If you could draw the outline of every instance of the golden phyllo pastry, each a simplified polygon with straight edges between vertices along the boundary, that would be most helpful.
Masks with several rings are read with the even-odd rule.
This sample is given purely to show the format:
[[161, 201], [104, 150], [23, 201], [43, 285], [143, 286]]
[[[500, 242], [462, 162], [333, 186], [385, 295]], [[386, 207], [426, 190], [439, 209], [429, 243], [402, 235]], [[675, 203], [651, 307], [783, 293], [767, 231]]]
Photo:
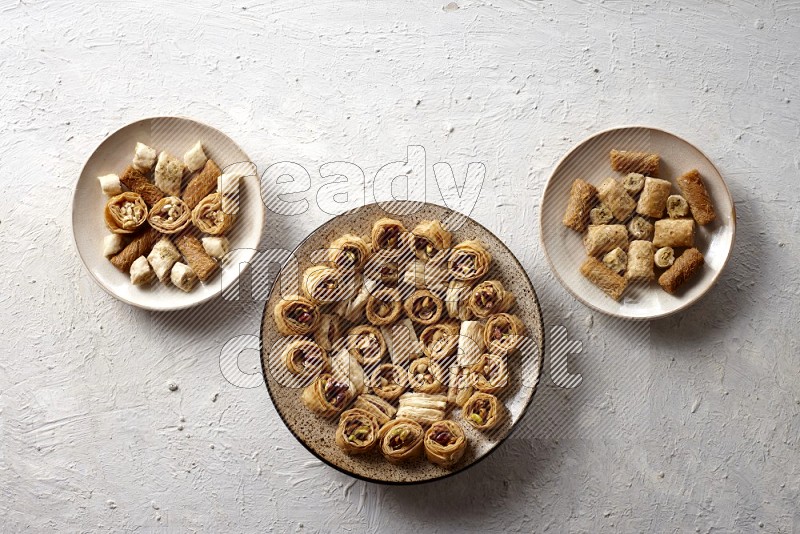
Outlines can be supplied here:
[[393, 323], [399, 319], [402, 312], [402, 306], [401, 297], [399, 291], [395, 289], [383, 289], [374, 292], [368, 299], [365, 308], [367, 321], [377, 326], [383, 326]]
[[502, 283], [498, 280], [487, 280], [478, 284], [473, 288], [467, 301], [467, 305], [474, 316], [483, 319], [493, 314], [509, 311], [515, 300], [513, 294], [505, 289]]
[[420, 456], [424, 448], [423, 442], [424, 436], [424, 432], [422, 426], [414, 420], [403, 418], [399, 418], [388, 422], [380, 429], [380, 451], [383, 455], [390, 463], [397, 464]]
[[361, 394], [356, 399], [354, 403], [354, 407], [362, 410], [373, 416], [377, 421], [379, 425], [383, 425], [395, 417], [396, 410], [392, 405], [383, 399], [375, 395], [369, 394]]
[[276, 327], [281, 334], [286, 335], [305, 335], [311, 333], [317, 325], [320, 319], [320, 313], [316, 305], [311, 301], [303, 296], [295, 295], [291, 295], [281, 299], [275, 307], [273, 311]]
[[404, 368], [398, 365], [387, 363], [379, 366], [375, 369], [370, 379], [369, 385], [375, 395], [388, 401], [393, 401], [402, 395], [405, 391], [408, 384], [408, 374]]
[[501, 313], [492, 316], [487, 319], [483, 335], [485, 346], [489, 352], [499, 354], [508, 354], [515, 350], [521, 343], [525, 334], [525, 324], [515, 315], [507, 313]]
[[427, 459], [431, 462], [445, 468], [450, 468], [456, 464], [465, 454], [467, 447], [467, 440], [464, 432], [461, 426], [453, 420], [442, 420], [432, 424], [430, 428], [426, 431], [424, 439], [424, 448]]
[[300, 399], [306, 407], [313, 412], [323, 417], [331, 417], [341, 412], [354, 396], [353, 391], [350, 385], [346, 382], [340, 380], [336, 380], [329, 374], [323, 373], [304, 389]]
[[232, 224], [234, 219], [233, 215], [224, 211], [222, 207], [222, 197], [220, 193], [212, 193], [201, 200], [192, 211], [191, 219], [194, 225], [202, 232], [212, 235], [219, 235], [224, 233]]
[[315, 376], [320, 374], [329, 370], [329, 360], [325, 350], [316, 343], [306, 339], [300, 338], [289, 341], [281, 351], [280, 358], [287, 369], [291, 374], [301, 376]]
[[430, 325], [439, 321], [444, 310], [444, 302], [427, 289], [421, 289], [413, 292], [404, 302], [404, 306], [407, 316], [414, 322], [424, 325]]
[[490, 394], [479, 392], [475, 392], [467, 401], [462, 408], [462, 416], [465, 421], [475, 428], [482, 431], [488, 430], [496, 426], [500, 419], [501, 411], [500, 404], [497, 398]]
[[413, 239], [413, 246], [416, 257], [421, 260], [427, 261], [436, 255], [440, 251], [450, 248], [452, 236], [450, 232], [446, 230], [438, 220], [421, 221], [412, 231]]
[[331, 242], [328, 251], [328, 261], [340, 269], [361, 269], [364, 265], [370, 253], [370, 245], [360, 237], [350, 234], [346, 234]]
[[440, 361], [446, 359], [454, 354], [458, 345], [459, 333], [459, 323], [455, 321], [448, 321], [427, 326], [421, 333], [419, 339], [423, 353], [434, 361]]
[[458, 244], [453, 248], [449, 259], [448, 266], [451, 275], [457, 280], [472, 282], [481, 278], [487, 274], [491, 263], [492, 258], [490, 254], [478, 240], [469, 240]]
[[191, 221], [191, 211], [185, 203], [177, 196], [170, 196], [159, 200], [150, 210], [148, 217], [148, 221], [151, 226], [163, 234], [172, 234], [177, 233], [185, 229]]
[[374, 449], [379, 439], [379, 426], [375, 418], [368, 412], [357, 408], [353, 408], [342, 413], [340, 417], [339, 424], [336, 431], [335, 437], [336, 445], [349, 455], [354, 455], [366, 453]]
[[377, 327], [370, 325], [357, 325], [349, 330], [347, 334], [347, 347], [350, 352], [362, 366], [368, 367], [372, 367], [381, 361], [386, 355], [387, 347], [382, 333]]
[[122, 234], [131, 234], [137, 229], [146, 221], [148, 214], [148, 209], [146, 204], [139, 194], [132, 192], [124, 192], [109, 199], [106, 204], [104, 214], [106, 225], [113, 233]]
[[409, 386], [416, 392], [425, 393], [439, 393], [445, 391], [445, 374], [442, 368], [426, 356], [412, 361], [409, 366], [408, 375]]

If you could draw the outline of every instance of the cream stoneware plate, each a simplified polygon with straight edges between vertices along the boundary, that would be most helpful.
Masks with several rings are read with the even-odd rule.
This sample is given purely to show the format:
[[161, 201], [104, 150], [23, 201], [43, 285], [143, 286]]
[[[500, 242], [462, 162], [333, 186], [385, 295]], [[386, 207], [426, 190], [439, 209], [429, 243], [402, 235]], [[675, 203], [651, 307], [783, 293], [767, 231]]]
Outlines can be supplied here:
[[[293, 259], [287, 262], [273, 287], [265, 308], [262, 325], [262, 368], [267, 388], [277, 411], [291, 432], [309, 451], [328, 464], [345, 473], [369, 481], [398, 484], [418, 483], [442, 478], [463, 470], [484, 458], [506, 439], [523, 416], [532, 399], [539, 380], [544, 348], [543, 323], [536, 294], [523, 268], [505, 245], [488, 230], [471, 219], [440, 206], [410, 202], [392, 202], [382, 207], [376, 204], [367, 205], [334, 218], [317, 229], [294, 250]], [[479, 432], [461, 422], [470, 443], [465, 457], [451, 469], [445, 469], [422, 459], [407, 464], [391, 465], [377, 451], [360, 456], [348, 456], [334, 444], [338, 418], [323, 419], [310, 412], [301, 402], [302, 388], [310, 379], [299, 382], [288, 373], [278, 355], [285, 339], [276, 331], [272, 310], [282, 297], [297, 291], [297, 274], [313, 264], [312, 258], [320, 257], [317, 251], [327, 248], [330, 242], [345, 233], [368, 236], [373, 223], [382, 216], [400, 219], [409, 230], [422, 220], [440, 219], [453, 233], [453, 244], [469, 239], [479, 239], [493, 256], [493, 267], [484, 279], [498, 278], [516, 295], [516, 304], [510, 312], [517, 314], [526, 325], [528, 341], [525, 348], [512, 354], [508, 359], [509, 385], [498, 396], [507, 409], [503, 423], [488, 434]], [[449, 418], [460, 421], [458, 410], [451, 410]], [[422, 330], [417, 324], [417, 335]]]
[[[260, 185], [255, 168], [243, 150], [219, 130], [187, 118], [171, 117], [156, 117], [137, 121], [118, 130], [105, 139], [87, 161], [78, 180], [73, 197], [72, 215], [74, 239], [80, 256], [88, 271], [101, 287], [114, 297], [131, 305], [150, 310], [165, 311], [189, 308], [213, 298], [238, 279], [241, 266], [245, 268], [257, 249], [264, 227], [264, 205], [261, 198]], [[160, 151], [166, 151], [179, 158], [197, 141], [201, 141], [207, 156], [214, 160], [223, 171], [238, 172], [244, 175], [240, 185], [239, 212], [232, 228], [227, 234], [231, 244], [231, 253], [221, 264], [222, 268], [207, 283], [198, 283], [191, 292], [186, 293], [171, 285], [165, 285], [158, 282], [142, 287], [132, 285], [128, 274], [120, 272], [102, 255], [102, 240], [109, 232], [104, 222], [103, 213], [107, 197], [101, 190], [97, 177], [111, 173], [121, 175], [132, 160], [135, 145], [138, 140]]]
[[[578, 144], [558, 163], [546, 186], [541, 203], [541, 236], [546, 256], [554, 274], [563, 286], [579, 300], [593, 309], [617, 317], [635, 319], [652, 319], [666, 316], [684, 309], [702, 297], [714, 284], [724, 267], [733, 248], [736, 220], [734, 203], [722, 176], [710, 160], [692, 144], [668, 132], [654, 128], [634, 126], [611, 129], [594, 135]], [[698, 226], [695, 245], [705, 257], [705, 264], [701, 272], [688, 282], [674, 296], [664, 292], [655, 281], [646, 287], [629, 287], [619, 302], [613, 300], [583, 277], [578, 270], [587, 256], [582, 241], [583, 235], [564, 226], [561, 222], [567, 205], [571, 184], [578, 177], [596, 186], [607, 177], [623, 178], [623, 174], [611, 170], [609, 156], [610, 149], [658, 153], [661, 158], [659, 178], [673, 182], [672, 194], [680, 194], [675, 178], [694, 168], [699, 171], [710, 194], [718, 219], [705, 226]]]

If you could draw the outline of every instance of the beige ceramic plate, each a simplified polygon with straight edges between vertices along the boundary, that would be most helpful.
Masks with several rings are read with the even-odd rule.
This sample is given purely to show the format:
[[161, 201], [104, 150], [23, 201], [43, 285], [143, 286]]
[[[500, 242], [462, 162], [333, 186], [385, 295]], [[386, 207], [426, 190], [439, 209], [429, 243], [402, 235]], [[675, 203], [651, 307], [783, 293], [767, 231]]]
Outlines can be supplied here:
[[[238, 278], [240, 265], [249, 261], [258, 246], [264, 226], [264, 206], [261, 199], [260, 185], [254, 166], [241, 148], [223, 133], [211, 127], [190, 119], [174, 117], [157, 117], [138, 121], [128, 125], [115, 132], [102, 142], [86, 163], [77, 182], [73, 199], [73, 232], [78, 251], [87, 269], [100, 286], [113, 296], [129, 304], [142, 308], [162, 311], [188, 308], [208, 300], [218, 295]], [[139, 287], [132, 285], [128, 274], [118, 271], [102, 254], [102, 240], [109, 232], [104, 223], [103, 210], [108, 197], [102, 193], [96, 176], [112, 173], [121, 174], [131, 162], [135, 145], [138, 140], [160, 151], [165, 150], [180, 158], [197, 141], [202, 141], [205, 153], [225, 171], [238, 171], [245, 175], [241, 182], [240, 197], [240, 212], [229, 235], [232, 253], [221, 270], [205, 283], [199, 283], [192, 292], [186, 293], [171, 285], [165, 286], [156, 281], [149, 286]]]
[[[313, 232], [295, 251], [299, 266], [291, 262], [285, 266], [279, 283], [275, 284], [265, 308], [262, 329], [262, 368], [269, 393], [279, 414], [289, 429], [308, 450], [327, 463], [345, 473], [371, 481], [389, 483], [417, 483], [441, 478], [469, 467], [492, 452], [509, 434], [522, 417], [531, 401], [539, 379], [543, 354], [543, 324], [536, 294], [524, 270], [514, 256], [501, 241], [485, 228], [469, 218], [442, 207], [429, 204], [404, 202], [387, 204], [390, 214], [375, 203], [338, 216]], [[483, 242], [493, 257], [493, 269], [486, 278], [498, 278], [516, 295], [517, 303], [513, 311], [525, 322], [531, 342], [527, 351], [518, 351], [509, 361], [510, 385], [500, 397], [508, 410], [505, 422], [490, 435], [482, 434], [462, 423], [470, 442], [467, 454], [453, 469], [447, 470], [422, 460], [397, 466], [388, 463], [377, 452], [362, 456], [348, 457], [335, 444], [336, 420], [325, 420], [311, 413], [301, 402], [302, 385], [293, 382], [278, 357], [281, 337], [276, 330], [272, 311], [283, 293], [289, 295], [297, 272], [301, 272], [312, 263], [309, 258], [316, 257], [315, 251], [326, 248], [331, 241], [345, 233], [368, 236], [374, 221], [384, 216], [391, 216], [402, 220], [407, 228], [412, 228], [421, 220], [440, 219], [450, 228], [454, 228], [454, 244], [463, 240], [476, 238]], [[450, 417], [459, 421], [458, 411], [453, 411]]]
[[[554, 273], [563, 286], [579, 300], [595, 310], [622, 318], [651, 319], [666, 316], [684, 309], [702, 297], [714, 284], [724, 267], [733, 248], [736, 221], [734, 204], [723, 178], [710, 160], [698, 149], [688, 142], [666, 131], [647, 127], [622, 127], [601, 132], [583, 141], [575, 147], [559, 162], [547, 183], [541, 203], [541, 236], [546, 256]], [[610, 169], [609, 154], [611, 149], [653, 152], [661, 155], [660, 178], [673, 182], [673, 194], [680, 194], [675, 181], [679, 175], [694, 168], [699, 171], [710, 194], [718, 219], [703, 227], [698, 227], [696, 246], [704, 255], [706, 264], [701, 273], [688, 282], [676, 295], [667, 294], [654, 282], [646, 287], [629, 288], [619, 302], [614, 301], [580, 275], [579, 269], [586, 256], [581, 234], [566, 227], [561, 223], [566, 207], [572, 182], [577, 178], [581, 178], [596, 186], [607, 176], [623, 177]]]

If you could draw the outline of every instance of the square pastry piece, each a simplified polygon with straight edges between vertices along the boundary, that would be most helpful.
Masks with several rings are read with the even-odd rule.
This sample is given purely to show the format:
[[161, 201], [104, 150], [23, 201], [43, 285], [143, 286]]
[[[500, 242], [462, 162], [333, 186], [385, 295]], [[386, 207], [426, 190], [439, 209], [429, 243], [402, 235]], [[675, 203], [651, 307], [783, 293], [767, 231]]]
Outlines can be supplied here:
[[137, 142], [132, 163], [133, 167], [141, 172], [147, 172], [151, 170], [156, 160], [156, 150], [140, 142]]
[[170, 196], [179, 196], [181, 191], [181, 183], [184, 170], [184, 165], [181, 160], [165, 152], [161, 152], [158, 158], [155, 170], [155, 185], [165, 193]]
[[195, 172], [203, 167], [208, 159], [203, 149], [202, 144], [198, 141], [195, 145], [184, 154], [183, 159], [185, 165], [189, 172]]
[[176, 247], [169, 238], [164, 237], [155, 244], [147, 258], [155, 273], [159, 280], [166, 283], [170, 277], [170, 273], [174, 265], [181, 257], [180, 253]]

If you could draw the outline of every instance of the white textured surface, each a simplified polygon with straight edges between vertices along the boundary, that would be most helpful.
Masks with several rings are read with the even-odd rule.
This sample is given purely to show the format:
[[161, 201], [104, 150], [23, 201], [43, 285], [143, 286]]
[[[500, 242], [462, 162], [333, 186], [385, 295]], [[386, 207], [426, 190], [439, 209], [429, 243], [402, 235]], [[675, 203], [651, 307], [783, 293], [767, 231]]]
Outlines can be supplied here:
[[[800, 531], [800, 376], [798, 372], [798, 175], [800, 2], [719, 2], [700, 8], [697, 2], [466, 2], [389, 6], [376, 2], [311, 3], [193, 2], [142, 8], [135, 2], [54, 4], [0, 0], [0, 240], [3, 250], [0, 286], [0, 512], [4, 529], [118, 530], [140, 526], [195, 530], [390, 530], [683, 531]], [[471, 160], [487, 164], [486, 183], [473, 216], [507, 241], [539, 288], [548, 325], [563, 325], [584, 350], [569, 363], [584, 381], [571, 391], [546, 383], [536, 397], [525, 429], [487, 460], [459, 477], [422, 487], [379, 487], [351, 480], [317, 461], [297, 444], [279, 421], [263, 388], [237, 389], [220, 374], [219, 350], [232, 335], [257, 333], [260, 303], [219, 303], [216, 323], [200, 325], [191, 311], [168, 317], [135, 310], [111, 299], [91, 281], [75, 254], [70, 227], [70, 197], [82, 163], [107, 133], [142, 116], [188, 114], [220, 128], [240, 143], [262, 170], [274, 161], [297, 161], [312, 173], [311, 209], [304, 217], [271, 217], [265, 246], [292, 246], [328, 216], [314, 205], [321, 163], [352, 160], [371, 177], [383, 164], [403, 158], [409, 142], [425, 146], [429, 163], [448, 161], [460, 177]], [[653, 323], [630, 344], [630, 327], [588, 312], [553, 281], [538, 250], [537, 203], [548, 172], [568, 147], [597, 129], [630, 122], [657, 125], [693, 141], [717, 163], [736, 200], [739, 222], [734, 261], [709, 296], [682, 315]], [[431, 179], [428, 198], [440, 198]]]

